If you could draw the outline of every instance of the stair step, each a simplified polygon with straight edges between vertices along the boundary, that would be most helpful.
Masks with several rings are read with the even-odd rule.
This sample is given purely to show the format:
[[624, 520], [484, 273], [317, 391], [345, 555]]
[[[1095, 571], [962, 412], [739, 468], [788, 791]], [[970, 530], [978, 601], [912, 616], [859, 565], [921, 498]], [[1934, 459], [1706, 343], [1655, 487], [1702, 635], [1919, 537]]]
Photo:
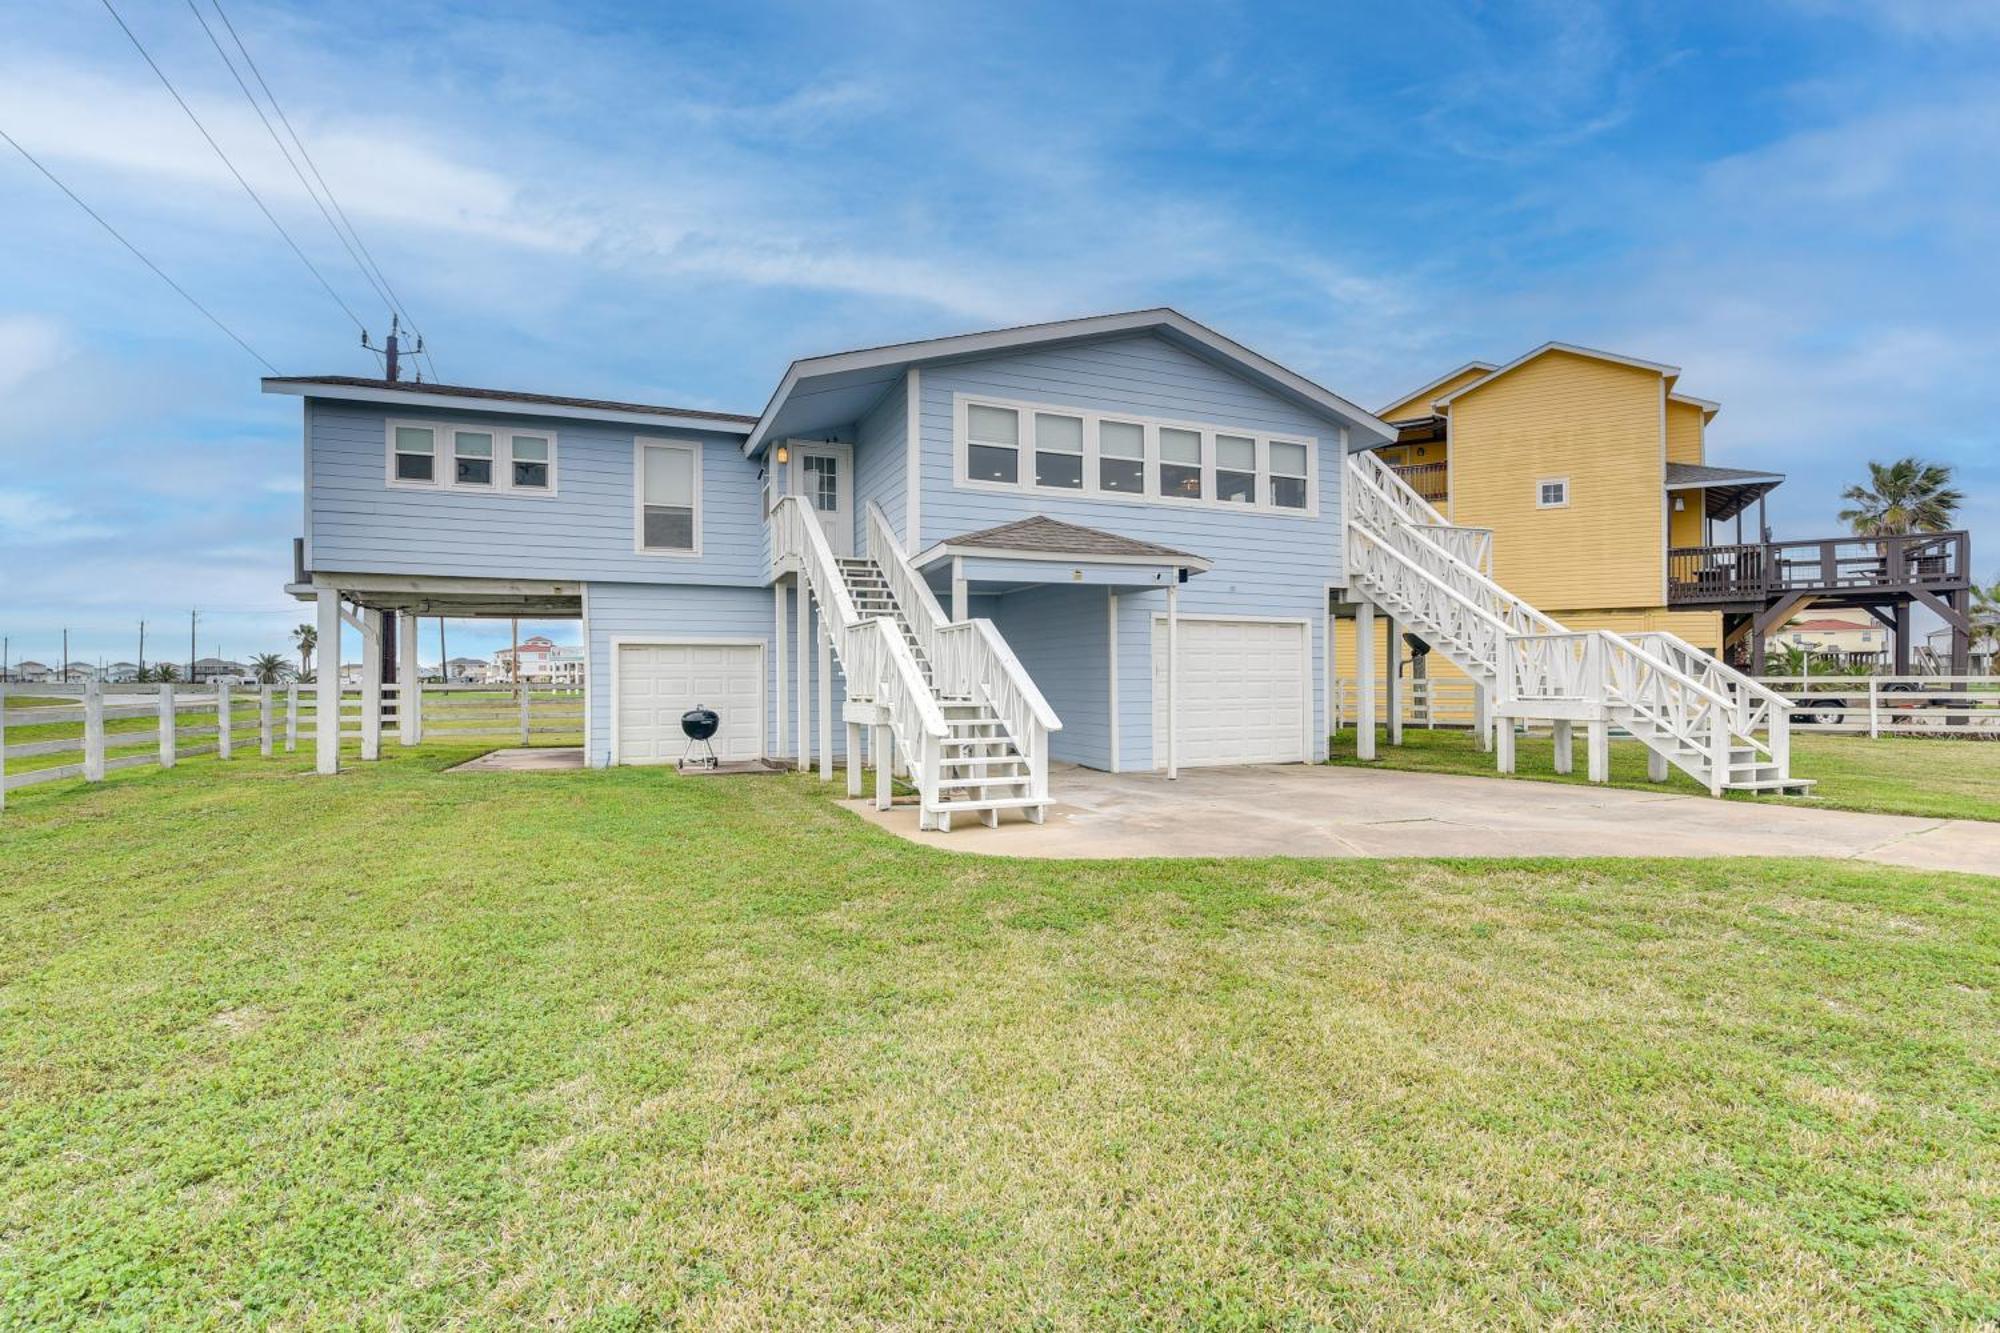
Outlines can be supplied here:
[[953, 813], [963, 811], [972, 811], [1010, 809], [1044, 806], [1050, 803], [1046, 799], [1031, 797], [1007, 797], [986, 800], [941, 802], [931, 808], [934, 813]]
[[984, 756], [967, 756], [951, 758], [941, 758], [939, 764], [942, 779], [943, 770], [990, 769], [997, 766], [1019, 766], [1027, 764], [1026, 756], [1015, 753], [1006, 755]]

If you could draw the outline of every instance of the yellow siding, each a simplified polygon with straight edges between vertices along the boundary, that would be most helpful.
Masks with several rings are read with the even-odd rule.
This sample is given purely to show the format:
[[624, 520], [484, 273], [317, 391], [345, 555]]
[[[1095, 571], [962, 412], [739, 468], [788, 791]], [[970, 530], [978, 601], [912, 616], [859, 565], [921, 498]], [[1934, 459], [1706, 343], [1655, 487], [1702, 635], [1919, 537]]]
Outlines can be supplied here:
[[1603, 629], [1626, 635], [1649, 631], [1671, 633], [1713, 654], [1719, 655], [1722, 647], [1722, 618], [1719, 612], [1677, 611], [1655, 606], [1644, 609], [1547, 611], [1552, 617], [1572, 630]]
[[[1666, 545], [1663, 459], [1663, 379], [1655, 372], [1553, 351], [1459, 398], [1451, 405], [1451, 517], [1455, 523], [1494, 529], [1494, 576], [1501, 584], [1540, 607], [1652, 607], [1663, 601]], [[1538, 481], [1566, 477], [1571, 493], [1566, 508], [1538, 508]]]
[[1698, 406], [1668, 400], [1666, 407], [1666, 461], [1689, 464], [1700, 464], [1704, 462], [1704, 411]]
[[1384, 421], [1407, 420], [1432, 415], [1434, 401], [1490, 373], [1486, 370], [1468, 369], [1417, 395], [1400, 401], [1375, 414]]
[[[1704, 492], [1697, 490], [1669, 492], [1669, 540], [1672, 547], [1700, 546], [1706, 543], [1702, 518], [1704, 507]], [[1684, 502], [1686, 509], [1676, 512], [1671, 509], [1676, 497]]]

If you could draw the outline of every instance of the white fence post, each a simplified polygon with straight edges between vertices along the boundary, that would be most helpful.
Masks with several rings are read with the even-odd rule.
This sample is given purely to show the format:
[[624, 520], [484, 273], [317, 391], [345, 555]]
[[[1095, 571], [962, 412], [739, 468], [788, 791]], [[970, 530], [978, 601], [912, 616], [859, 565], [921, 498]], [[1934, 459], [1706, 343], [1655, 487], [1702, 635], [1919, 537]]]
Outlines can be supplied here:
[[295, 682], [287, 685], [285, 736], [284, 748], [288, 754], [296, 751], [298, 738], [299, 702], [299, 685]]
[[5, 809], [6, 779], [6, 722], [7, 692], [4, 682], [0, 682], [0, 811]]
[[518, 682], [516, 686], [519, 714], [519, 744], [524, 747], [530, 745], [530, 693], [526, 682]]
[[85, 683], [83, 698], [84, 716], [83, 759], [84, 777], [87, 782], [100, 782], [104, 776], [105, 747], [102, 684], [96, 680]]
[[232, 736], [231, 717], [232, 709], [231, 686], [226, 682], [217, 680], [216, 687], [218, 735], [217, 740], [219, 759], [227, 760], [232, 757]]
[[164, 769], [170, 769], [175, 766], [176, 749], [177, 712], [175, 706], [175, 692], [173, 684], [169, 682], [160, 684], [158, 697], [159, 705], [159, 766]]
[[274, 687], [268, 683], [260, 686], [259, 705], [259, 733], [260, 757], [271, 758], [274, 751], [273, 718], [273, 701]]
[[1868, 721], [1869, 735], [1871, 739], [1879, 739], [1879, 688], [1876, 680], [1872, 675], [1869, 679], [1868, 694]]

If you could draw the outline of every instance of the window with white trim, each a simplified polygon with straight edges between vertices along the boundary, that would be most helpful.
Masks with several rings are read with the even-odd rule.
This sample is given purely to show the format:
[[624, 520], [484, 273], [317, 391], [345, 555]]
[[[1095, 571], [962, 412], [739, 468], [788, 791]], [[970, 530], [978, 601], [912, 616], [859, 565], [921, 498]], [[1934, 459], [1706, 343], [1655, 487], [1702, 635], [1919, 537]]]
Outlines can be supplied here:
[[493, 484], [494, 436], [491, 431], [454, 429], [452, 433], [453, 481], [454, 485], [490, 488]]
[[391, 479], [402, 483], [430, 485], [435, 483], [436, 430], [426, 426], [396, 425], [391, 427], [392, 457]]
[[968, 489], [1153, 503], [1236, 509], [1309, 517], [1319, 512], [1317, 441], [1311, 437], [1274, 434], [1240, 426], [1153, 418], [1062, 405], [992, 399], [962, 393], [954, 395], [954, 480]]
[[1269, 465], [1269, 501], [1274, 507], [1303, 510], [1307, 508], [1309, 452], [1305, 445], [1287, 441], [1273, 440], [1268, 443]]
[[1217, 433], [1216, 438], [1216, 495], [1223, 502], [1253, 504], [1257, 501], [1257, 441], [1252, 437]]
[[1159, 431], [1160, 449], [1159, 494], [1164, 497], [1180, 499], [1200, 499], [1202, 495], [1202, 435], [1199, 431], [1163, 426]]
[[1569, 483], [1567, 478], [1546, 478], [1537, 481], [1537, 508], [1567, 507], [1569, 501]]
[[558, 441], [554, 432], [546, 429], [403, 419], [386, 421], [386, 481], [389, 486], [471, 491], [544, 497], [555, 494]]
[[509, 438], [509, 485], [516, 489], [548, 490], [552, 482], [551, 464], [552, 458], [550, 437], [521, 433], [512, 433]]
[[1013, 409], [975, 404], [969, 408], [967, 426], [968, 450], [967, 454], [968, 474], [972, 479], [1014, 485], [1020, 480], [1019, 455], [1019, 413]]
[[639, 440], [635, 446], [637, 521], [637, 550], [647, 553], [674, 555], [698, 555], [700, 530], [700, 446], [694, 443]]
[[1084, 486], [1084, 424], [1081, 417], [1038, 411], [1035, 415], [1035, 482], [1038, 487], [1081, 490]]
[[1145, 427], [1137, 423], [1106, 419], [1098, 423], [1098, 485], [1101, 490], [1126, 494], [1141, 495], [1145, 489]]

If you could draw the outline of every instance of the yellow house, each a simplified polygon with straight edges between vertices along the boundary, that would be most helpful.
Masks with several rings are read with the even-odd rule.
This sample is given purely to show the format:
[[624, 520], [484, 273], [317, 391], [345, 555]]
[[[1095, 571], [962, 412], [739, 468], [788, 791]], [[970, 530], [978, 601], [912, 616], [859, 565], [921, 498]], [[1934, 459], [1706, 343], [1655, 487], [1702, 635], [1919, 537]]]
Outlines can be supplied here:
[[[1704, 434], [1720, 405], [1678, 391], [1678, 367], [1561, 343], [1548, 343], [1506, 364], [1471, 362], [1406, 394], [1376, 414], [1399, 429], [1397, 442], [1380, 450], [1383, 459], [1454, 524], [1492, 530], [1493, 579], [1573, 629], [1664, 630], [1720, 656], [1724, 648], [1724, 611], [1675, 605], [1669, 593], [1671, 549], [1710, 549], [1719, 525], [1733, 521], [1739, 542], [1746, 510], [1757, 508], [1751, 542], [1763, 541], [1762, 498], [1782, 476], [1707, 465]], [[1340, 663], [1352, 673], [1354, 623], [1343, 619], [1336, 643]], [[1439, 689], [1440, 711], [1452, 721], [1469, 709], [1469, 697]], [[1458, 673], [1437, 654], [1425, 664], [1433, 680], [1457, 679]], [[1411, 649], [1399, 644], [1403, 675], [1412, 673]]]

